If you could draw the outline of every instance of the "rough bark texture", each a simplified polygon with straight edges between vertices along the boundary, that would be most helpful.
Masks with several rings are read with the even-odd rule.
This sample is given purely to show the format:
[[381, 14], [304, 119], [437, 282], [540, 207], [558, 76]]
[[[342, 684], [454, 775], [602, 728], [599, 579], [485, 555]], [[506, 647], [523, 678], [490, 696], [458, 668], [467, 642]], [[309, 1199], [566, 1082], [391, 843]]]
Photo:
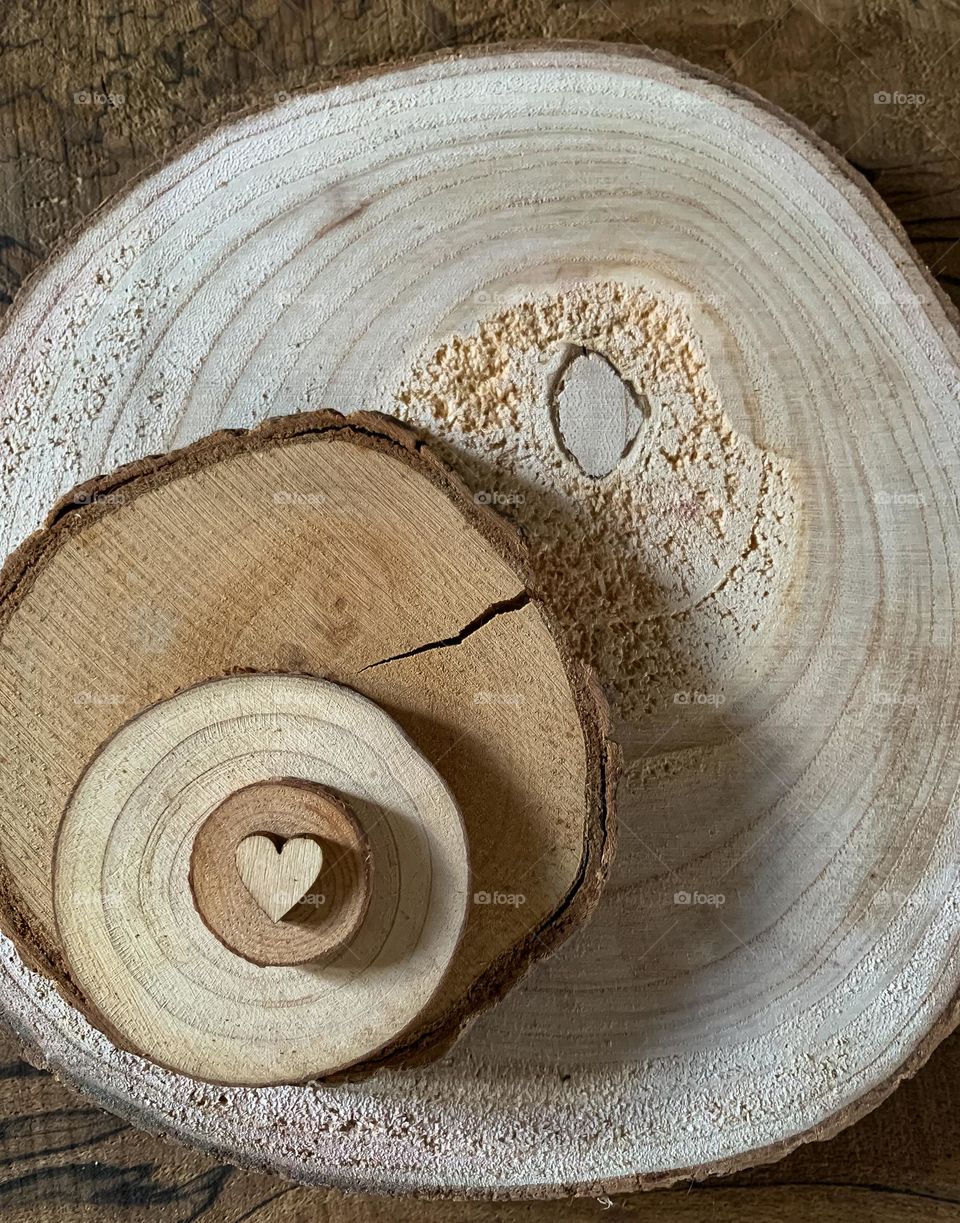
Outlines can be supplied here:
[[[903, 2], [861, 5], [786, 3], [607, 5], [397, 4], [278, 5], [267, 4], [143, 8], [134, 13], [55, 5], [35, 15], [10, 8], [0, 52], [6, 82], [4, 126], [10, 146], [3, 169], [3, 285], [9, 292], [69, 230], [118, 187], [205, 125], [244, 105], [272, 101], [279, 92], [333, 78], [346, 69], [436, 48], [499, 38], [542, 37], [607, 38], [664, 47], [758, 90], [805, 121], [860, 168], [895, 212], [945, 288], [957, 296], [960, 175], [952, 144], [958, 110], [953, 47], [960, 25], [951, 6], [919, 9]], [[11, 1173], [0, 1190], [10, 1218], [220, 1218], [403, 1218], [403, 1208], [279, 1186], [268, 1178], [229, 1171], [121, 1127], [114, 1119], [80, 1106], [47, 1076], [39, 1077], [10, 1060], [4, 1112]], [[620, 1200], [637, 1217], [798, 1219], [836, 1214], [853, 1219], [956, 1218], [960, 1196], [956, 1096], [960, 1059], [955, 1036], [920, 1074], [875, 1114], [831, 1142], [800, 1150], [779, 1164], [684, 1194]], [[517, 1219], [596, 1216], [593, 1202], [559, 1206], [410, 1205], [410, 1218]], [[925, 95], [924, 103], [875, 101], [875, 94]]]

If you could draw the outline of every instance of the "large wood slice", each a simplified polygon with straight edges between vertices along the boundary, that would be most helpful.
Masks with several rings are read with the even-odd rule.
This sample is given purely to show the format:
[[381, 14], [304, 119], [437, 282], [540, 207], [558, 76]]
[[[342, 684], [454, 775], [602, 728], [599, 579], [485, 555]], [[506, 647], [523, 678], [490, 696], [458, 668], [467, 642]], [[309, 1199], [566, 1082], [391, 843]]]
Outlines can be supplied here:
[[385, 409], [416, 423], [485, 500], [524, 525], [536, 582], [608, 689], [626, 751], [619, 858], [590, 926], [475, 1024], [443, 1062], [343, 1088], [215, 1095], [123, 1060], [7, 953], [3, 1006], [36, 1055], [129, 1117], [299, 1178], [373, 1189], [524, 1195], [650, 1184], [766, 1159], [854, 1120], [917, 1066], [957, 1018], [960, 670], [954, 642], [960, 353], [952, 315], [870, 189], [808, 132], [695, 70], [617, 48], [497, 49], [421, 63], [299, 98], [216, 131], [131, 191], [51, 266], [15, 310], [0, 353], [8, 393], [6, 546], [16, 545], [70, 482], [134, 457], [301, 405]]
[[[0, 785], [0, 842], [4, 879], [0, 923], [96, 1025], [125, 1047], [182, 1073], [219, 1083], [265, 1085], [414, 1060], [444, 1047], [478, 1009], [494, 1000], [595, 903], [605, 867], [612, 764], [602, 700], [587, 670], [573, 660], [524, 584], [520, 538], [467, 493], [407, 431], [374, 416], [313, 413], [274, 421], [248, 434], [217, 434], [170, 456], [146, 460], [75, 489], [11, 558], [0, 579], [0, 736], [6, 765]], [[503, 894], [521, 903], [476, 903]]]

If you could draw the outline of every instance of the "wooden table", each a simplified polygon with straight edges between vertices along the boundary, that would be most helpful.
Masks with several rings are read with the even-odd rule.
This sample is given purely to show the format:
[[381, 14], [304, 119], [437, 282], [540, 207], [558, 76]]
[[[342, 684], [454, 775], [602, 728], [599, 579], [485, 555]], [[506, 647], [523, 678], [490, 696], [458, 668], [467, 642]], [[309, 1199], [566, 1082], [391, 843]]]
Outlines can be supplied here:
[[[0, 297], [7, 302], [44, 257], [105, 199], [197, 131], [248, 105], [267, 104], [295, 88], [330, 81], [351, 68], [465, 43], [538, 37], [606, 39], [662, 47], [751, 87], [801, 118], [859, 168], [887, 201], [947, 291], [960, 301], [960, 143], [960, 15], [949, 5], [878, 0], [854, 8], [839, 0], [738, 0], [653, 0], [641, 9], [626, 0], [517, 0], [329, 0], [210, 0], [174, 5], [152, 0], [129, 7], [53, 1], [35, 10], [9, 4], [0, 19]], [[600, 1218], [605, 1207], [640, 1219], [899, 1220], [960, 1218], [960, 1035], [944, 1043], [921, 1073], [876, 1112], [829, 1143], [812, 1145], [772, 1166], [693, 1188], [603, 1201], [509, 1205], [397, 1203], [298, 1189], [263, 1176], [239, 1172], [130, 1129], [88, 1105], [19, 1060], [13, 1036], [0, 1036], [0, 1215], [11, 1223], [52, 1219], [227, 1223], [311, 1220], [515, 1220]]]

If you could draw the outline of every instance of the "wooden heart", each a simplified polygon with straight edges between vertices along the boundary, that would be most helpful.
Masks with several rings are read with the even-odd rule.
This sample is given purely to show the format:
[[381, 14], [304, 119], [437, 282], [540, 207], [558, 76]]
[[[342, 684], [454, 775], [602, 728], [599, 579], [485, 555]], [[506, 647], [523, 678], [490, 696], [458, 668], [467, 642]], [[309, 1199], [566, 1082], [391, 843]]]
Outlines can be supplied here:
[[256, 902], [273, 921], [278, 921], [302, 900], [318, 877], [323, 861], [323, 853], [319, 844], [308, 837], [295, 837], [285, 841], [279, 850], [269, 836], [253, 835], [241, 841], [236, 850], [236, 863], [242, 881]]

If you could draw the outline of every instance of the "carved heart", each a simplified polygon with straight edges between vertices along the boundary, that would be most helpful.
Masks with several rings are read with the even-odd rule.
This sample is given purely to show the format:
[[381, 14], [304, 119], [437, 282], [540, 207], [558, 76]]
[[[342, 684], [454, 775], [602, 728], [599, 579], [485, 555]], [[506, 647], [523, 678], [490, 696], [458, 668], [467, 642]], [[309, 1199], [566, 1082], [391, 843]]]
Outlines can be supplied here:
[[252, 835], [241, 841], [236, 848], [236, 863], [242, 881], [259, 907], [275, 922], [285, 916], [306, 894], [319, 875], [324, 855], [319, 844], [308, 837], [296, 837], [286, 840], [279, 851], [269, 837], [262, 835]]

